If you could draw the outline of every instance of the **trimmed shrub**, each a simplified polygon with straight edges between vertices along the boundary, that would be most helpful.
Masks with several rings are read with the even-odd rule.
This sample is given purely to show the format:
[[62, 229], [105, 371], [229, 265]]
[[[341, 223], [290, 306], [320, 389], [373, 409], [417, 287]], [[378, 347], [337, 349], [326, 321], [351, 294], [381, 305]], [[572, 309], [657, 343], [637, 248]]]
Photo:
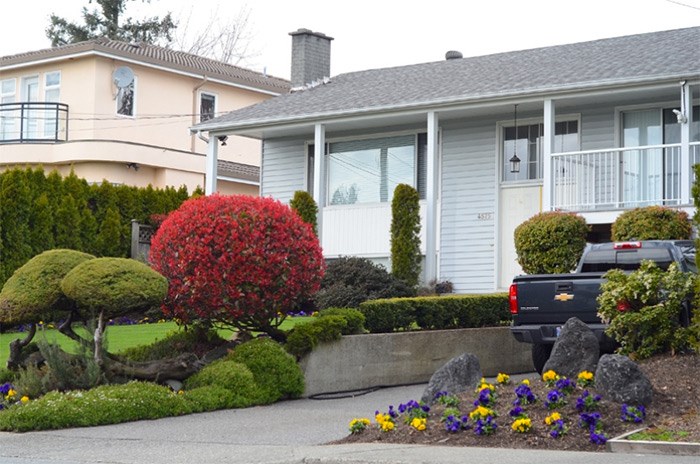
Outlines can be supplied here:
[[13, 275], [5, 284], [0, 293], [0, 323], [11, 325], [25, 323], [37, 322], [43, 319], [50, 320], [58, 320], [63, 316], [58, 313], [72, 309], [72, 302], [68, 300], [62, 291], [60, 285], [65, 276], [81, 263], [95, 258], [94, 256], [74, 250], [58, 249], [47, 251], [36, 256], [16, 271]]
[[371, 333], [381, 333], [407, 330], [416, 327], [424, 329], [472, 328], [477, 327], [496, 326], [510, 320], [511, 316], [508, 307], [508, 295], [504, 293], [478, 295], [459, 295], [440, 297], [426, 297], [390, 299], [368, 301], [360, 305], [360, 310], [365, 316], [365, 325]]
[[285, 346], [287, 351], [298, 358], [313, 350], [318, 343], [331, 341], [340, 339], [341, 335], [346, 335], [360, 333], [364, 330], [364, 317], [362, 313], [356, 309], [344, 308], [329, 308], [320, 312], [318, 317], [308, 322], [297, 324], [289, 333]]
[[242, 396], [231, 390], [217, 385], [206, 385], [182, 392], [182, 394], [188, 405], [188, 411], [194, 413], [251, 406], [251, 404], [246, 404], [240, 407]]
[[238, 195], [227, 196], [213, 195], [189, 200], [165, 219], [152, 241], [150, 260], [154, 268], [168, 278], [170, 286], [164, 309], [167, 315], [175, 316], [186, 324], [197, 319], [234, 327], [240, 330], [262, 331], [280, 339], [285, 335], [277, 328], [286, 315], [312, 296], [319, 288], [324, 266], [320, 245], [310, 226], [288, 207], [273, 199]]
[[244, 365], [234, 361], [222, 359], [214, 362], [206, 366], [198, 372], [187, 379], [185, 383], [186, 390], [191, 390], [202, 387], [213, 386], [223, 388], [233, 393], [235, 397], [227, 399], [226, 404], [237, 408], [250, 406], [255, 403], [258, 389], [252, 372]]
[[414, 290], [400, 280], [388, 273], [384, 267], [376, 264], [366, 258], [352, 257], [341, 257], [329, 263], [321, 285], [321, 289], [315, 297], [316, 304], [320, 309], [335, 307], [357, 308], [359, 304], [365, 301], [381, 298], [406, 297], [415, 295]]
[[40, 398], [32, 400], [26, 404], [13, 406], [4, 410], [0, 416], [0, 430], [20, 432], [113, 424], [137, 420], [152, 419], [180, 415], [191, 412], [182, 395], [174, 394], [169, 388], [151, 383], [134, 381], [123, 385], [111, 385], [98, 387], [87, 391], [51, 392]]
[[299, 215], [304, 222], [311, 225], [315, 235], [318, 235], [317, 230], [317, 225], [318, 207], [312, 196], [307, 191], [296, 191], [290, 203], [290, 207]]
[[346, 327], [343, 332], [343, 335], [362, 333], [364, 330], [365, 317], [359, 310], [351, 308], [328, 308], [320, 311], [318, 314], [319, 318], [323, 318], [329, 316], [340, 316], [344, 318], [346, 322]]
[[516, 251], [519, 263], [525, 273], [530, 274], [565, 273], [575, 269], [585, 247], [588, 228], [584, 218], [573, 213], [553, 212], [545, 212], [536, 215], [519, 225], [515, 230], [514, 236]]
[[71, 270], [65, 277], [61, 283], [61, 288], [64, 294], [76, 302], [80, 308], [86, 308], [106, 312], [105, 316], [112, 317], [131, 310], [146, 308], [160, 304], [167, 293], [168, 287], [167, 279], [146, 265], [138, 261], [124, 258], [96, 258], [82, 263]]
[[659, 206], [650, 206], [641, 208], [637, 208], [623, 212], [612, 225], [612, 241], [639, 240], [686, 240], [691, 238], [692, 228], [688, 215], [685, 211]]
[[291, 354], [298, 358], [311, 351], [320, 343], [338, 340], [347, 328], [347, 321], [341, 316], [328, 316], [305, 323], [300, 323], [291, 330], [287, 338], [285, 345], [285, 349]]
[[278, 343], [269, 339], [259, 338], [242, 344], [238, 346], [225, 358], [246, 365], [252, 373], [258, 388], [257, 402], [264, 404], [269, 404], [284, 398], [293, 398], [301, 396], [304, 390], [304, 377], [301, 369], [297, 364], [295, 359]]
[[420, 218], [419, 194], [416, 189], [406, 184], [399, 184], [395, 189], [392, 201], [391, 241], [391, 254], [392, 274], [412, 288], [418, 285], [421, 263], [420, 238], [419, 234], [421, 229]]

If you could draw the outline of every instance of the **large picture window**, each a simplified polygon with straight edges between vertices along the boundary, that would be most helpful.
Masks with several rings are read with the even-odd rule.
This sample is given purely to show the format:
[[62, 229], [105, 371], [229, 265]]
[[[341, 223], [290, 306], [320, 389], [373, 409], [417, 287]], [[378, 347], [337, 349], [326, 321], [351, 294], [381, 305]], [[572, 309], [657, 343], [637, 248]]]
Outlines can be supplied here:
[[[541, 179], [543, 174], [543, 167], [542, 163], [544, 126], [542, 123], [518, 125], [517, 132], [515, 127], [503, 127], [503, 145], [502, 149], [503, 155], [503, 181], [524, 181]], [[555, 122], [555, 152], [560, 153], [579, 150], [578, 120]], [[509, 160], [515, 153], [521, 161], [519, 173], [510, 172]]]
[[426, 164], [425, 156], [427, 140], [425, 134], [410, 135], [362, 140], [337, 142], [328, 144], [328, 193], [327, 204], [332, 205], [344, 205], [362, 203], [381, 203], [391, 201], [394, 190], [398, 184], [404, 183], [417, 188], [424, 199], [425, 174]]

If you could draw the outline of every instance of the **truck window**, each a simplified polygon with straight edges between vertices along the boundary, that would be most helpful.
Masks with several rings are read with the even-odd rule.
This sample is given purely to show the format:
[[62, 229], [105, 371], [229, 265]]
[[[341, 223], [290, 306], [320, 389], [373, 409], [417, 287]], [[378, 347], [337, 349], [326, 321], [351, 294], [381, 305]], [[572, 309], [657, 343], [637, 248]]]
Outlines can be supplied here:
[[587, 253], [582, 268], [581, 272], [605, 272], [611, 269], [621, 269], [627, 271], [637, 270], [642, 260], [651, 260], [657, 263], [658, 266], [665, 270], [668, 268], [673, 261], [670, 250], [663, 248], [643, 248], [632, 250], [592, 250]]

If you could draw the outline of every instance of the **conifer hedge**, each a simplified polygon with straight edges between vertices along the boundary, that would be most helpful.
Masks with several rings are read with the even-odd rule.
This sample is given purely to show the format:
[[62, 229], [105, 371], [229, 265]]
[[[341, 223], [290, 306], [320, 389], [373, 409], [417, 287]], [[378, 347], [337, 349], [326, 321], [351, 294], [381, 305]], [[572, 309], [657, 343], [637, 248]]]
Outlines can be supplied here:
[[11, 275], [31, 258], [49, 249], [58, 248], [74, 249], [98, 256], [128, 257], [130, 252], [131, 219], [147, 223], [151, 215], [167, 213], [179, 207], [189, 196], [186, 187], [158, 189], [152, 187], [140, 188], [123, 185], [114, 185], [106, 182], [91, 185], [73, 173], [63, 178], [56, 170], [46, 175], [42, 168], [16, 168], [0, 172], [0, 289]]

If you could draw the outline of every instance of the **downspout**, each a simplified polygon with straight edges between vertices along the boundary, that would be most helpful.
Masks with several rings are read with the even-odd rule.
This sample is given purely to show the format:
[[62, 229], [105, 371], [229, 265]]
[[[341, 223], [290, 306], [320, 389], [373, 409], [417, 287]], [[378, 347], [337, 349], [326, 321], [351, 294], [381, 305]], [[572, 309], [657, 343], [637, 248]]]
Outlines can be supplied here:
[[[197, 106], [197, 93], [199, 89], [205, 85], [208, 81], [208, 77], [204, 74], [202, 81], [196, 85], [193, 89], [192, 108], [192, 126], [197, 125], [197, 113], [198, 115]], [[195, 145], [196, 141], [195, 138], [195, 134], [191, 134], [191, 143], [190, 150], [193, 154], [195, 151]], [[208, 139], [204, 139], [200, 132], [198, 130], [197, 134], [200, 139], [208, 143]]]

